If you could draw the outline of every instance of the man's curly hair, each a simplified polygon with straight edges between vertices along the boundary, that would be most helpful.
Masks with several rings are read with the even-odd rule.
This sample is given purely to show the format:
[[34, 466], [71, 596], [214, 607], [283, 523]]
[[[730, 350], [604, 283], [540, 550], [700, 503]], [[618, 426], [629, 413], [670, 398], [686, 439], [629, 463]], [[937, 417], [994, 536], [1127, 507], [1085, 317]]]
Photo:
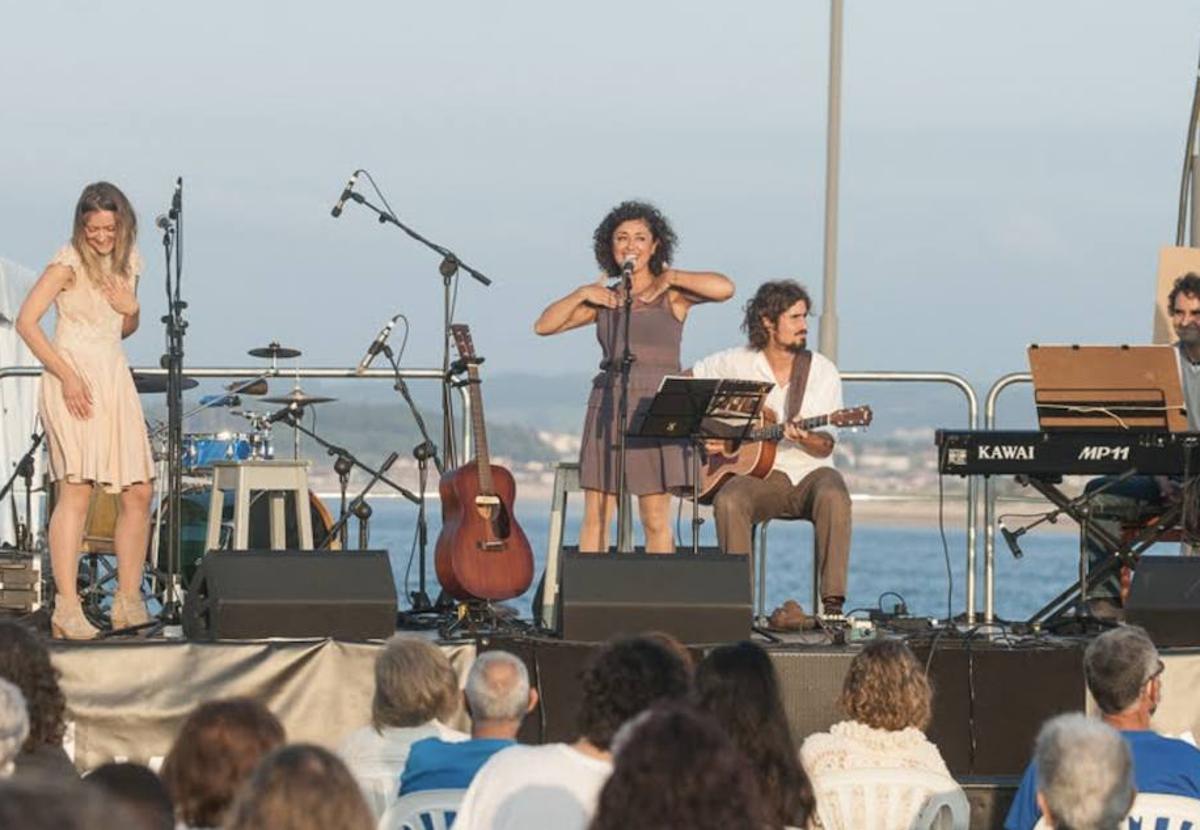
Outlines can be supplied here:
[[59, 673], [52, 665], [46, 645], [38, 635], [24, 625], [11, 620], [0, 620], [0, 676], [17, 686], [25, 697], [29, 718], [29, 734], [23, 745], [23, 751], [33, 751], [42, 745], [61, 746], [65, 730], [65, 698], [58, 683]]
[[924, 732], [932, 717], [932, 688], [920, 664], [907, 646], [900, 640], [878, 639], [869, 643], [852, 661], [844, 681], [839, 705], [851, 719], [876, 729], [899, 731], [912, 726]]
[[639, 637], [615, 641], [599, 652], [585, 671], [582, 682], [582, 699], [578, 719], [578, 727], [582, 736], [599, 749], [608, 750], [616, 732], [624, 723], [656, 702], [683, 699], [690, 691], [690, 679], [681, 659], [659, 641]]
[[753, 349], [761, 351], [770, 343], [770, 334], [764, 322], [764, 318], [776, 324], [780, 316], [798, 302], [803, 301], [808, 308], [812, 307], [811, 297], [803, 286], [792, 280], [780, 280], [763, 283], [752, 298], [748, 300], [744, 306], [744, 316], [742, 327], [748, 338], [749, 344]]
[[610, 211], [593, 232], [593, 242], [596, 261], [609, 276], [618, 276], [621, 272], [621, 264], [615, 261], [612, 251], [613, 237], [617, 229], [623, 222], [637, 220], [645, 222], [658, 246], [649, 263], [650, 272], [659, 275], [673, 259], [677, 236], [666, 217], [651, 203], [638, 201], [624, 201]]

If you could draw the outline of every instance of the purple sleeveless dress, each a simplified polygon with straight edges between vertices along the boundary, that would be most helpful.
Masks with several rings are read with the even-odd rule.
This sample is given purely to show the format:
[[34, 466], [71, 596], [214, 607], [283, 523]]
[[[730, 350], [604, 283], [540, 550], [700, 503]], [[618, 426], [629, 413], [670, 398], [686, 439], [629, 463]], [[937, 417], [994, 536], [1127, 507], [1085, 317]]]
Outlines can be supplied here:
[[[618, 492], [620, 362], [624, 347], [622, 316], [624, 310], [603, 308], [598, 311], [595, 330], [603, 353], [600, 373], [593, 380], [581, 442], [580, 472], [582, 488], [612, 493]], [[630, 322], [630, 337], [634, 358], [629, 381], [628, 426], [639, 424], [664, 375], [680, 373], [680, 351], [683, 323], [676, 318], [666, 293], [649, 304], [634, 297]], [[631, 438], [626, 439], [625, 475], [628, 492], [635, 495], [685, 491], [690, 487], [691, 475], [688, 444], [683, 441]]]

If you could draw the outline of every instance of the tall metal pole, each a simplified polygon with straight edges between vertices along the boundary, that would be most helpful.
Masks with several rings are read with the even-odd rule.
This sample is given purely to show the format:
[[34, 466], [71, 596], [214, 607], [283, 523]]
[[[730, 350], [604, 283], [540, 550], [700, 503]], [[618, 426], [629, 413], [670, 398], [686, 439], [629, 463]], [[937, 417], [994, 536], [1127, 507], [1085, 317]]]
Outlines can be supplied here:
[[843, 0], [830, 0], [830, 35], [825, 210], [824, 253], [822, 308], [819, 318], [819, 351], [833, 362], [837, 363], [838, 341], [838, 323], [836, 309], [838, 197], [839, 187], [842, 39]]

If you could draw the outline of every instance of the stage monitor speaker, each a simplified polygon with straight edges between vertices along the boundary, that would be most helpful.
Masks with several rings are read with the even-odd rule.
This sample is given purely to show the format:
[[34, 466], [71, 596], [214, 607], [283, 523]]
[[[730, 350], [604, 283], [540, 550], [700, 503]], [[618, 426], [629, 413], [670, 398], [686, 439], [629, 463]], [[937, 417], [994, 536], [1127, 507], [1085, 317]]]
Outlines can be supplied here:
[[722, 643], [746, 639], [750, 634], [752, 618], [748, 556], [722, 554], [706, 547], [698, 556], [684, 550], [673, 554], [580, 554], [576, 548], [563, 547], [560, 596], [561, 634], [565, 640], [594, 642], [651, 631], [665, 631], [685, 643]]
[[327, 637], [350, 640], [386, 639], [396, 631], [397, 598], [387, 551], [295, 551], [249, 550], [245, 551], [210, 551], [202, 560], [186, 598], [183, 611], [184, 634], [190, 639], [256, 639], [272, 637], [300, 638]]
[[1136, 567], [1126, 607], [1126, 621], [1144, 627], [1158, 647], [1200, 645], [1200, 557], [1170, 556], [1141, 556]]

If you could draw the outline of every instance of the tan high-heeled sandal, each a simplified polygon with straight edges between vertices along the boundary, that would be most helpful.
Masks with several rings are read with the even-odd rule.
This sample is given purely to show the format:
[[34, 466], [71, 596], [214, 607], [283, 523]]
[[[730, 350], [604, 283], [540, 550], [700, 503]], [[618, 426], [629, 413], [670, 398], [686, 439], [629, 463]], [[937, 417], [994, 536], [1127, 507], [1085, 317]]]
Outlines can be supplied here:
[[149, 622], [150, 618], [140, 594], [129, 596], [119, 591], [114, 596], [110, 616], [112, 628], [116, 630], [145, 624]]
[[98, 629], [90, 624], [83, 613], [78, 597], [69, 599], [61, 595], [56, 595], [54, 611], [51, 620], [51, 629], [53, 638], [76, 640], [88, 640], [96, 638], [99, 633]]

